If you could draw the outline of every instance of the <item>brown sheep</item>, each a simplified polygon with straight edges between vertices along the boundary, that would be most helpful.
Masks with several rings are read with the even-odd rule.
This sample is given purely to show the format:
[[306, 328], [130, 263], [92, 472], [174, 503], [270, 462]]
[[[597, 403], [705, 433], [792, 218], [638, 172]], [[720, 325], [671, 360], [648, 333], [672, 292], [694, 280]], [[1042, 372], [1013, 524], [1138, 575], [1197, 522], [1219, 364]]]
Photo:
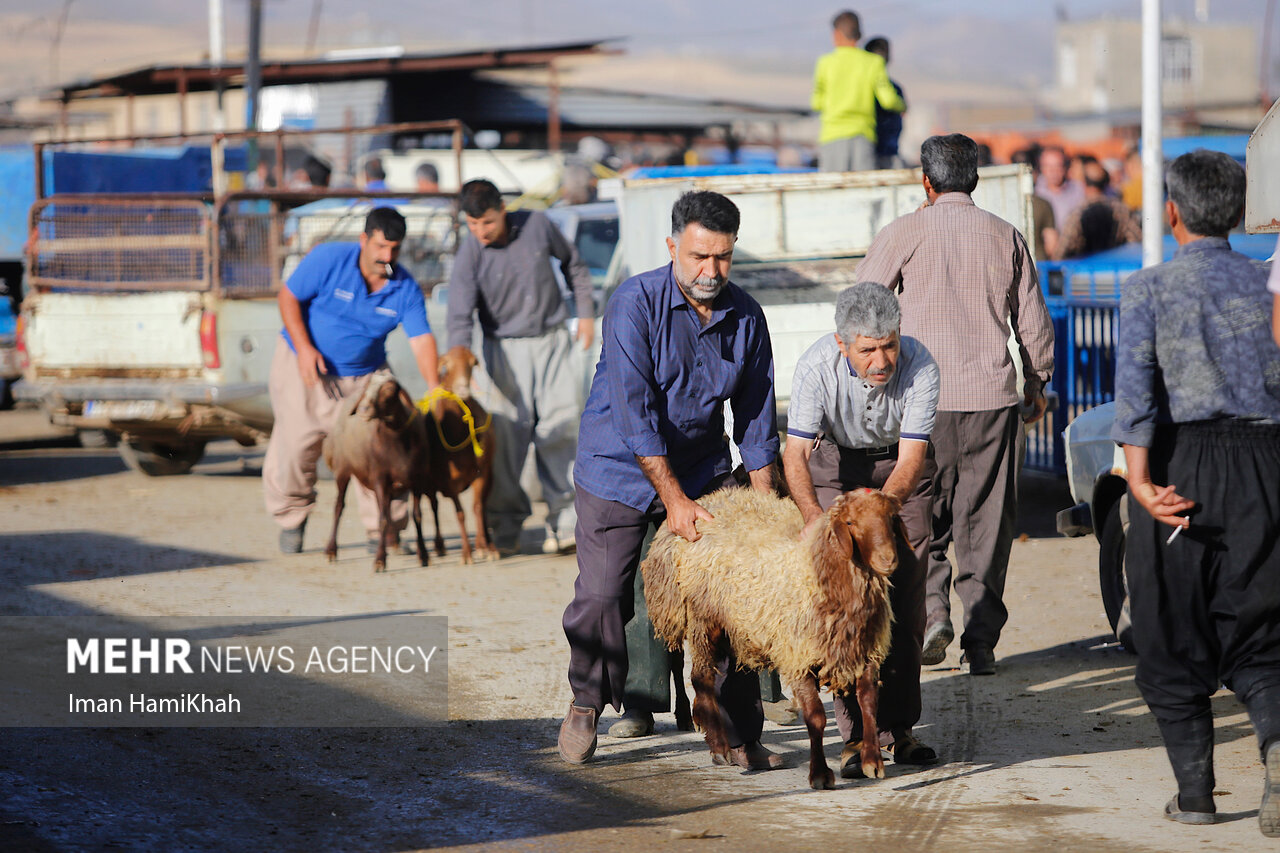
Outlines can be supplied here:
[[[699, 523], [700, 540], [691, 543], [662, 527], [641, 566], [650, 617], [658, 634], [676, 651], [689, 640], [695, 696], [693, 714], [717, 763], [730, 763], [729, 748], [714, 690], [715, 660], [731, 649], [739, 666], [750, 669], [777, 669], [782, 680], [790, 685], [804, 717], [810, 738], [810, 784], [814, 789], [834, 788], [834, 777], [822, 749], [826, 716], [818, 685], [857, 696], [864, 732], [876, 732], [879, 669], [888, 651], [892, 616], [889, 601], [890, 576], [901, 560], [912, 558], [896, 500], [878, 491], [860, 490], [842, 495], [802, 540], [803, 517], [791, 500], [740, 487], [717, 492], [699, 501], [715, 518]], [[861, 765], [865, 776], [884, 778], [884, 763], [875, 737], [863, 738]]]
[[498, 551], [488, 538], [486, 505], [492, 485], [491, 469], [496, 445], [488, 414], [471, 393], [471, 375], [478, 362], [474, 354], [464, 346], [454, 346], [441, 358], [439, 366], [441, 388], [429, 395], [431, 422], [429, 430], [431, 488], [427, 492], [436, 526], [435, 548], [439, 556], [446, 554], [438, 516], [437, 492], [451, 499], [455, 507], [461, 537], [462, 563], [473, 563], [471, 546], [460, 498], [461, 493], [470, 487], [473, 491], [473, 516], [476, 529], [476, 549], [482, 559], [498, 559]]
[[412, 490], [412, 513], [417, 535], [417, 546], [421, 566], [429, 565], [423, 536], [420, 497], [429, 487], [427, 463], [429, 450], [426, 425], [408, 394], [386, 369], [372, 374], [363, 392], [353, 396], [352, 403], [341, 411], [323, 445], [324, 458], [334, 475], [337, 491], [332, 532], [324, 551], [330, 562], [336, 560], [338, 524], [344, 508], [347, 487], [352, 476], [377, 496], [381, 529], [374, 561], [374, 572], [385, 571], [387, 544], [394, 544], [397, 538], [390, 521], [390, 506], [393, 496]]

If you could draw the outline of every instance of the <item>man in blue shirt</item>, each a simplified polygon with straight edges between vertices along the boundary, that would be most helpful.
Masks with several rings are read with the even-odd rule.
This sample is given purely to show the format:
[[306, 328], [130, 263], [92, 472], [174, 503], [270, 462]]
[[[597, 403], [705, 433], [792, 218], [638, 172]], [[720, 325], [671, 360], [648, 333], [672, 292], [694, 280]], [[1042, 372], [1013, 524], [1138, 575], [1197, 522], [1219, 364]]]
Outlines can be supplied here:
[[[606, 704], [621, 708], [628, 666], [625, 626], [633, 612], [633, 582], [646, 532], [664, 520], [672, 531], [692, 542], [700, 538], [696, 522], [712, 517], [695, 499], [732, 482], [730, 449], [725, 437], [723, 405], [728, 400], [733, 413], [733, 435], [754, 488], [771, 493], [778, 449], [771, 344], [760, 304], [728, 280], [740, 219], [736, 205], [719, 193], [700, 191], [683, 194], [672, 209], [672, 236], [666, 239], [672, 264], [627, 279], [609, 301], [604, 320], [602, 351], [581, 423], [575, 467], [578, 577], [563, 623], [570, 646], [569, 679], [574, 698], [560, 730], [558, 745], [563, 760], [579, 765], [595, 752], [597, 719]], [[757, 674], [737, 670], [731, 660], [722, 660], [716, 681], [734, 762], [747, 769], [774, 769], [782, 760], [758, 743], [764, 719]]]
[[[370, 211], [358, 243], [326, 243], [316, 246], [302, 261], [277, 296], [284, 327], [269, 373], [269, 390], [275, 422], [263, 466], [265, 506], [281, 530], [279, 547], [284, 554], [301, 552], [306, 519], [315, 504], [316, 463], [325, 437], [345, 399], [364, 390], [364, 377], [386, 364], [385, 338], [398, 325], [403, 324], [418, 367], [429, 389], [438, 385], [437, 347], [426, 317], [424, 298], [416, 281], [396, 262], [406, 231], [405, 219], [393, 208], [383, 207]], [[377, 502], [371, 492], [356, 482], [361, 518], [372, 540], [379, 529]], [[407, 522], [407, 503], [400, 499], [393, 503], [393, 526], [399, 531]]]
[[1135, 273], [1122, 288], [1116, 375], [1116, 415], [1111, 435], [1124, 449], [1130, 497], [1126, 563], [1137, 664], [1135, 680], [1160, 729], [1179, 789], [1163, 810], [1167, 818], [1189, 825], [1215, 822], [1212, 697], [1221, 683], [1232, 689], [1247, 707], [1267, 773], [1258, 819], [1263, 835], [1280, 837], [1280, 349], [1272, 339], [1266, 264], [1232, 251], [1226, 236], [1244, 214], [1245, 171], [1226, 154], [1200, 150], [1179, 157], [1168, 167], [1166, 214], [1179, 248], [1171, 261]]
[[[879, 670], [882, 679], [877, 715], [880, 742], [898, 764], [936, 764], [937, 752], [911, 734], [922, 713], [920, 674], [925, 621], [925, 583], [932, 514], [934, 461], [930, 440], [935, 421], [940, 379], [936, 361], [918, 339], [900, 336], [901, 311], [895, 293], [878, 283], [863, 282], [842, 291], [836, 301], [836, 331], [813, 344], [798, 360], [791, 392], [783, 467], [789, 489], [809, 528], [842, 493], [859, 488], [878, 488], [902, 502], [901, 514], [916, 560], [903, 560], [893, 574], [890, 601], [894, 615], [890, 652]], [[839, 772], [846, 778], [862, 777], [859, 755], [863, 738], [877, 736], [863, 730], [857, 704], [835, 695], [832, 708], [844, 743]]]

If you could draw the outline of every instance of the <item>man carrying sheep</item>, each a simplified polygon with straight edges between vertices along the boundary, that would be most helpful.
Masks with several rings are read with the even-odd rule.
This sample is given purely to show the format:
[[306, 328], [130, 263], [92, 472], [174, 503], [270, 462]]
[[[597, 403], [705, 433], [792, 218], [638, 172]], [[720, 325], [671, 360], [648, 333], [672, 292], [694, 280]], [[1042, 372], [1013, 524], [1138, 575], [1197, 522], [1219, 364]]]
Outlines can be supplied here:
[[[559, 754], [567, 763], [585, 763], [595, 752], [597, 719], [605, 705], [621, 706], [628, 668], [625, 627], [633, 612], [633, 582], [647, 531], [665, 520], [671, 531], [692, 542], [700, 538], [696, 523], [713, 517], [695, 500], [733, 482], [723, 411], [726, 400], [733, 411], [733, 435], [754, 488], [768, 493], [774, 490], [774, 463], [778, 452], [771, 343], [760, 304], [728, 280], [740, 219], [738, 208], [726, 197], [707, 190], [683, 194], [673, 206], [671, 236], [666, 240], [672, 264], [631, 277], [612, 295], [605, 314], [602, 352], [582, 418], [575, 466], [578, 578], [563, 623], [570, 647], [569, 681], [574, 698], [558, 735]], [[782, 759], [759, 744], [764, 719], [757, 674], [738, 670], [731, 659], [719, 660], [716, 684], [733, 763], [746, 769], [769, 770], [782, 765]]]
[[[864, 282], [841, 292], [835, 305], [836, 332], [815, 342], [799, 359], [792, 386], [783, 463], [787, 486], [809, 529], [842, 493], [860, 488], [877, 488], [902, 502], [901, 514], [915, 554], [914, 564], [900, 563], [895, 572], [890, 597], [894, 618], [890, 651], [880, 670], [882, 683], [878, 711], [879, 741], [897, 763], [924, 765], [937, 763], [937, 752], [914, 737], [911, 730], [921, 715], [920, 670], [925, 618], [925, 576], [931, 529], [933, 457], [930, 441], [939, 392], [939, 372], [935, 360], [917, 339], [900, 336], [900, 309], [894, 293], [879, 284]], [[841, 757], [840, 775], [850, 778], [862, 776], [859, 758], [862, 738], [860, 713], [854, 700], [838, 695], [832, 700], [836, 721], [846, 745]]]

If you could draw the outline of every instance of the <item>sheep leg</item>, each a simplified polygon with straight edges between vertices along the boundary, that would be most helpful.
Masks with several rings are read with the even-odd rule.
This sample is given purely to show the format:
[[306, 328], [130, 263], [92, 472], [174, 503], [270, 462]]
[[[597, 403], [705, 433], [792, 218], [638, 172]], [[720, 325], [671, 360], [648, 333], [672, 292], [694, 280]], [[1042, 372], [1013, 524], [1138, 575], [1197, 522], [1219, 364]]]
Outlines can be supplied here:
[[[476, 529], [476, 548], [487, 560], [495, 560], [499, 557], [497, 549], [489, 539], [487, 523], [487, 514], [486, 507], [492, 485], [492, 479], [487, 471], [483, 469], [472, 484], [473, 502], [473, 518]], [[487, 448], [489, 452], [493, 452], [492, 441]]]
[[391, 491], [388, 484], [380, 478], [375, 484], [375, 493], [379, 508], [380, 532], [374, 562], [374, 573], [385, 571], [386, 566], [387, 546], [390, 537], [394, 536], [390, 519]]
[[421, 497], [421, 493], [417, 491], [412, 491], [412, 517], [415, 525], [416, 537], [416, 544], [421, 566], [425, 567], [429, 565], [429, 556], [426, 549], [422, 528], [422, 524], [423, 520], [420, 501]]
[[473, 563], [471, 547], [463, 510], [457, 494], [450, 496], [455, 508], [456, 515], [461, 537], [461, 558], [463, 564], [468, 565]]
[[335, 481], [337, 492], [331, 535], [324, 551], [329, 562], [335, 562], [337, 553], [337, 534], [340, 518], [344, 509], [346, 492], [350, 479], [350, 473], [335, 474]]
[[723, 630], [704, 627], [701, 631], [694, 632], [690, 639], [692, 662], [691, 678], [695, 693], [693, 716], [695, 723], [705, 734], [705, 739], [712, 756], [713, 763], [725, 765], [733, 764], [716, 693], [716, 678], [718, 671], [715, 651], [723, 634]]
[[438, 505], [438, 497], [434, 489], [429, 492], [429, 498], [432, 511], [435, 534], [434, 542], [436, 551], [438, 557], [444, 557], [446, 553], [444, 538], [440, 527]]
[[868, 664], [856, 682], [856, 695], [862, 719], [861, 765], [865, 778], [885, 778], [884, 764], [879, 745], [877, 720], [878, 704], [878, 667]]
[[815, 677], [811, 672], [801, 681], [792, 685], [794, 697], [800, 708], [808, 731], [810, 743], [810, 756], [809, 785], [816, 790], [831, 789], [835, 787], [835, 775], [826, 762], [823, 745], [823, 739], [826, 722], [825, 708], [819, 695], [819, 688]]
[[684, 653], [682, 648], [670, 652], [668, 660], [673, 683], [674, 699], [674, 707], [677, 729], [681, 731], [694, 731], [694, 726], [691, 708], [684, 684], [683, 672], [684, 668]]

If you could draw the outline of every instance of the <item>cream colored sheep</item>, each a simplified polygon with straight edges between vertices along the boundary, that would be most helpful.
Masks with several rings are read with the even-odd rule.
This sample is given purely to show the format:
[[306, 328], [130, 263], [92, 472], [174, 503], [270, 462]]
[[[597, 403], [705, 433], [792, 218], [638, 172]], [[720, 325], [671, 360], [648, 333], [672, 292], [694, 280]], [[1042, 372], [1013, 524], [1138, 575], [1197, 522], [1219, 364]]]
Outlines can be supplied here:
[[[889, 577], [901, 559], [912, 559], [896, 500], [878, 491], [860, 490], [842, 495], [802, 541], [802, 516], [791, 500], [742, 488], [719, 491], [698, 501], [716, 518], [699, 522], [700, 540], [691, 543], [662, 527], [641, 566], [649, 614], [657, 633], [677, 652], [688, 639], [692, 657], [692, 678], [695, 689], [694, 717], [713, 755], [727, 762], [729, 750], [714, 692], [715, 660], [730, 648], [740, 666], [752, 669], [774, 668], [791, 687], [802, 709], [810, 737], [810, 785], [815, 788], [834, 788], [834, 777], [821, 750], [826, 713], [818, 694], [819, 685], [857, 696], [865, 731], [876, 732], [879, 669], [890, 643]], [[864, 738], [860, 762], [866, 776], [884, 778], [883, 761], [875, 738]]]

